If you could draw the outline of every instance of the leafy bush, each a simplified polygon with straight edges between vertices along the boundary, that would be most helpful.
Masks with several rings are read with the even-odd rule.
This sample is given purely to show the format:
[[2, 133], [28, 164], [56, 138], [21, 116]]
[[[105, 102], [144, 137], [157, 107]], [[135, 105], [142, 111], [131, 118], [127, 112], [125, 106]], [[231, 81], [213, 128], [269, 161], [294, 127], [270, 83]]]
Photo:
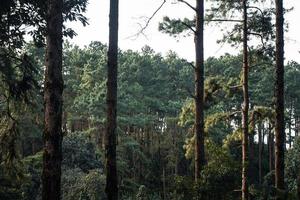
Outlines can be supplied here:
[[99, 172], [99, 168], [98, 170], [92, 170], [87, 173], [84, 173], [81, 169], [77, 168], [73, 169], [70, 169], [64, 172], [62, 178], [62, 199], [65, 200], [75, 200], [73, 199], [82, 200], [97, 200], [101, 199], [102, 200], [106, 199], [105, 194], [104, 187], [105, 189], [105, 176]]

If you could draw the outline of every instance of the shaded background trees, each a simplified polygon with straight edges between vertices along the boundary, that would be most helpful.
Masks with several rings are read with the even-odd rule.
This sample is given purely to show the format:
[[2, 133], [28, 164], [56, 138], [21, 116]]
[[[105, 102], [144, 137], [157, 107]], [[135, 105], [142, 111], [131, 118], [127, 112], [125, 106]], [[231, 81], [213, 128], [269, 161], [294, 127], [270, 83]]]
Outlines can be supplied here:
[[[194, 184], [195, 146], [194, 130], [195, 118], [193, 64], [170, 51], [165, 57], [146, 46], [139, 51], [118, 50], [119, 64], [118, 87], [118, 123], [116, 127], [116, 153], [119, 193], [120, 199], [240, 199], [241, 194], [242, 148], [242, 117], [240, 107], [243, 100], [241, 84], [241, 68], [244, 56], [227, 54], [217, 58], [212, 56], [205, 61], [204, 102], [204, 124], [206, 164], [199, 175], [198, 184]], [[63, 50], [64, 106], [62, 110], [62, 131], [64, 138], [62, 145], [62, 172], [61, 193], [63, 199], [105, 199], [105, 148], [107, 60], [108, 46], [99, 42], [92, 42], [84, 47], [75, 46], [65, 41]], [[41, 135], [44, 128], [42, 102], [43, 89], [42, 78], [45, 49], [36, 47], [36, 42], [8, 50], [10, 45], [3, 46], [5, 68], [0, 68], [1, 82], [0, 92], [1, 132], [0, 198], [11, 199], [41, 199], [42, 143]], [[249, 194], [252, 199], [264, 199], [273, 198], [276, 193], [274, 174], [274, 137], [275, 115], [273, 107], [274, 57], [273, 18], [272, 9], [263, 10], [264, 18], [259, 11], [249, 8], [249, 30], [264, 35], [264, 43], [249, 47], [249, 97], [250, 101], [249, 118], [249, 164], [254, 172], [249, 177]], [[287, 198], [296, 199], [296, 195], [299, 190], [298, 148], [299, 118], [299, 64], [292, 61], [285, 65], [285, 123], [287, 135], [285, 143], [286, 162], [285, 162]], [[173, 20], [166, 18], [160, 27], [171, 34], [180, 33], [196, 26], [193, 19]], [[241, 40], [241, 24], [238, 20], [231, 35], [225, 34], [223, 40], [237, 46]], [[239, 17], [241, 13], [240, 0], [237, 5], [227, 4], [226, 11], [234, 11]], [[224, 16], [220, 9], [214, 16], [209, 16], [211, 21]], [[182, 22], [187, 24], [190, 28], [185, 27]], [[256, 39], [251, 35], [251, 41]]]

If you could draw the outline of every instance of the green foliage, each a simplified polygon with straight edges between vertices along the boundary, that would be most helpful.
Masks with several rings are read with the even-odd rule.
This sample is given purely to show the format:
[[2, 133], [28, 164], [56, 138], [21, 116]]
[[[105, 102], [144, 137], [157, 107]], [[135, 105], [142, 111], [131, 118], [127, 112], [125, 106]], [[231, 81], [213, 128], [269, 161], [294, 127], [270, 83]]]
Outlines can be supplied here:
[[0, 164], [0, 181], [1, 185], [0, 190], [0, 199], [15, 200], [19, 200], [23, 199], [22, 190], [22, 188], [21, 188], [23, 184], [30, 184], [28, 177], [24, 175], [24, 171], [20, 162], [12, 161], [14, 162], [9, 164], [12, 166], [8, 166], [3, 163]]
[[24, 166], [27, 173], [26, 174], [28, 177], [29, 181], [25, 182], [26, 183], [23, 182], [22, 186], [23, 194], [23, 198], [24, 200], [28, 200], [37, 198], [40, 194], [41, 179], [42, 169], [42, 152], [39, 152], [34, 155], [26, 157], [23, 160]]
[[[42, 0], [7, 0], [0, 9], [1, 22], [0, 25], [1, 34], [0, 38], [1, 44], [9, 49], [19, 49], [23, 47], [25, 43], [25, 39], [24, 38], [26, 34], [31, 35], [36, 44], [39, 46], [44, 44], [46, 29], [47, 4]], [[63, 15], [64, 21], [80, 21], [83, 25], [87, 25], [87, 18], [83, 14], [86, 10], [87, 0], [68, 0], [64, 2], [63, 11]], [[73, 37], [76, 33], [70, 28], [65, 27], [63, 32], [65, 36]], [[23, 26], [30, 27], [29, 31], [24, 30]], [[36, 12], [31, 12], [34, 10]]]
[[[241, 135], [241, 114], [240, 110], [242, 97], [240, 72], [242, 63], [241, 55], [234, 56], [229, 54], [216, 58], [208, 58], [205, 63], [205, 139], [207, 163], [201, 174], [200, 182], [195, 186], [193, 178], [194, 140], [193, 135], [194, 113], [193, 92], [194, 88], [192, 65], [171, 51], [164, 57], [146, 45], [141, 51], [119, 51], [118, 104], [118, 131], [117, 161], [121, 199], [137, 199], [154, 200], [163, 198], [170, 199], [238, 199], [240, 185]], [[62, 191], [63, 199], [105, 199], [104, 189], [105, 181], [103, 162], [104, 153], [103, 149], [106, 115], [105, 111], [106, 99], [106, 64], [107, 46], [99, 42], [94, 42], [82, 48], [66, 42], [64, 46], [64, 106], [63, 127], [64, 133], [62, 171]], [[14, 154], [1, 151], [0, 180], [0, 199], [41, 199], [41, 173], [42, 165], [41, 140], [43, 124], [41, 89], [35, 85], [42, 85], [43, 58], [44, 50], [29, 44], [24, 51], [28, 57], [24, 56], [31, 64], [23, 67], [24, 61], [13, 57], [5, 61], [14, 68], [0, 68], [0, 87], [1, 137], [5, 142], [3, 147]], [[273, 89], [270, 83], [274, 81], [272, 75], [272, 59], [251, 48], [251, 63], [249, 89], [252, 110], [248, 113], [255, 115], [255, 123], [251, 130], [255, 135], [258, 123], [262, 124], [261, 130], [266, 137], [272, 132], [271, 127], [267, 128], [266, 123], [273, 123], [274, 117], [272, 106]], [[299, 64], [291, 61], [286, 68], [286, 111], [292, 114], [291, 119], [299, 115]], [[293, 148], [288, 150], [286, 164], [288, 191], [287, 195], [295, 196], [298, 171], [298, 139]], [[173, 35], [184, 33], [194, 26], [194, 20], [173, 20], [165, 17], [160, 30]], [[267, 174], [263, 185], [252, 184], [250, 190], [253, 198], [258, 199], [272, 197], [275, 191], [273, 187], [272, 174]], [[8, 165], [2, 161], [12, 155], [21, 155], [25, 157], [19, 163], [16, 159]], [[238, 6], [240, 1], [219, 1], [220, 6]], [[263, 174], [268, 173], [267, 158], [263, 157]], [[252, 11], [256, 21], [263, 20], [259, 13]], [[262, 26], [252, 21], [251, 28], [259, 30]], [[258, 153], [258, 146], [255, 139], [254, 150]], [[12, 97], [7, 105], [6, 94]], [[264, 156], [268, 149], [264, 143]], [[6, 136], [2, 133], [13, 130]], [[7, 107], [12, 115], [7, 115]], [[77, 17], [70, 13], [69, 18]], [[254, 164], [258, 163], [255, 157]], [[15, 140], [19, 136], [20, 140]]]
[[177, 199], [181, 200], [186, 199], [193, 199], [194, 195], [195, 197], [195, 192], [194, 181], [191, 177], [181, 176], [175, 176], [174, 179], [174, 190], [173, 199]]
[[190, 31], [190, 32], [187, 33], [188, 37], [191, 33], [191, 30], [191, 29], [195, 27], [195, 20], [190, 20], [186, 18], [182, 19], [184, 20], [178, 19], [170, 19], [169, 17], [165, 16], [163, 19], [163, 21], [159, 23], [159, 28], [158, 26], [159, 31], [163, 32], [175, 37], [180, 34], [187, 31]]
[[297, 186], [298, 182], [297, 181], [297, 177], [299, 177], [300, 173], [300, 156], [299, 158], [300, 152], [300, 138], [296, 138], [295, 142], [292, 149], [289, 149], [286, 155], [285, 163], [286, 177], [286, 182], [288, 190], [296, 194], [297, 192]]
[[91, 200], [106, 199], [105, 190], [104, 192], [105, 184], [105, 177], [101, 172], [100, 174], [99, 169], [90, 170], [88, 173], [84, 173], [81, 169], [75, 168], [64, 171], [62, 178], [62, 198], [65, 200], [71, 200], [75, 199], [82, 200]]
[[207, 164], [201, 173], [201, 178], [199, 183], [196, 186], [193, 181], [190, 177], [183, 177], [181, 176], [175, 177], [174, 184], [174, 196], [179, 199], [235, 199], [236, 195], [234, 191], [236, 187], [240, 180], [239, 173], [240, 167], [239, 162], [235, 161], [226, 148], [220, 147], [213, 142], [207, 140], [206, 145]]
[[227, 135], [223, 142], [224, 147], [229, 147], [230, 145], [236, 143], [234, 142], [239, 142], [239, 144], [242, 140], [242, 130], [240, 129], [238, 129], [236, 130], [230, 134]]
[[[105, 195], [104, 191], [105, 185], [105, 177], [103, 174], [103, 165], [100, 159], [100, 155], [97, 155], [95, 151], [95, 144], [89, 140], [87, 136], [82, 133], [73, 133], [67, 135], [64, 139], [63, 143], [62, 180], [62, 195], [64, 200], [73, 199], [92, 200], [105, 199]], [[39, 152], [34, 155], [25, 157], [21, 163], [15, 163], [15, 168], [6, 169], [2, 165], [0, 168], [0, 179], [7, 182], [7, 186], [0, 190], [0, 198], [4, 197], [7, 199], [21, 200], [41, 199], [41, 184], [42, 162], [42, 152]]]
[[98, 169], [103, 168], [103, 166], [100, 160], [100, 155], [97, 155], [96, 152], [95, 144], [91, 141], [88, 138], [85, 134], [76, 132], [75, 133], [71, 133], [64, 137], [62, 149], [63, 153], [63, 160], [62, 162], [63, 168], [69, 169], [78, 168], [84, 172], [86, 172], [93, 169]]
[[[250, 1], [247, 1], [247, 7], [248, 19], [247, 23], [248, 31], [249, 38], [258, 40], [259, 42], [256, 49], [262, 54], [270, 56], [274, 55], [274, 40], [275, 36], [273, 16], [273, 8], [265, 8], [262, 6], [265, 0], [254, 0]], [[233, 26], [229, 26], [225, 27], [226, 31], [222, 39], [217, 42], [226, 42], [234, 46], [240, 46], [242, 39], [242, 32], [243, 24], [242, 19], [243, 9], [242, 5], [240, 1], [232, 0], [227, 0], [223, 1], [217, 0], [212, 0], [207, 11], [207, 21], [210, 22], [215, 23], [215, 20], [220, 23], [222, 22], [222, 19], [226, 19], [225, 21], [235, 20], [237, 21]], [[229, 31], [227, 27], [230, 27]]]
[[136, 196], [136, 200], [147, 200], [148, 198], [147, 199], [147, 194], [146, 187], [143, 185], [141, 185], [138, 190], [138, 192]]
[[103, 199], [105, 195], [104, 191], [105, 185], [105, 177], [103, 174], [103, 165], [101, 161], [101, 155], [97, 155], [96, 150], [95, 144], [88, 138], [86, 134], [80, 133], [74, 132], [76, 133], [71, 133], [66, 136], [63, 141], [62, 152], [63, 150], [62, 173], [62, 191], [63, 199], [75, 199], [90, 200]]
[[16, 147], [22, 131], [20, 133], [20, 128], [24, 119], [32, 119], [31, 116], [25, 116], [23, 115], [35, 106], [38, 106], [39, 88], [37, 78], [40, 72], [33, 66], [34, 62], [31, 57], [25, 54], [19, 59], [16, 54], [12, 54], [1, 47], [0, 52], [0, 63], [2, 66], [0, 70], [0, 140], [1, 144], [0, 149], [2, 153], [0, 156], [0, 161], [10, 162], [19, 156], [18, 148]]
[[[22, 129], [26, 127], [25, 120], [36, 129], [35, 134], [39, 136], [39, 124], [33, 122], [37, 115], [41, 113], [41, 93], [40, 89], [43, 66], [33, 59], [36, 55], [32, 56], [31, 53], [33, 49], [31, 45], [26, 46], [25, 36], [31, 35], [36, 46], [43, 46], [46, 32], [46, 27], [47, 5], [45, 1], [37, 0], [32, 1], [28, 0], [7, 0], [1, 5], [0, 12], [0, 32], [1, 30], [0, 41], [1, 45], [0, 50], [0, 124], [1, 128], [0, 133], [0, 162], [10, 162], [19, 157], [20, 152], [18, 148], [18, 144], [21, 138], [29, 135]], [[85, 12], [87, 0], [69, 0], [64, 2], [63, 11], [64, 21], [80, 21], [83, 25], [87, 24], [87, 18], [81, 13]], [[73, 30], [64, 26], [64, 35], [72, 37], [75, 33]], [[31, 111], [33, 115], [27, 116], [23, 116]]]

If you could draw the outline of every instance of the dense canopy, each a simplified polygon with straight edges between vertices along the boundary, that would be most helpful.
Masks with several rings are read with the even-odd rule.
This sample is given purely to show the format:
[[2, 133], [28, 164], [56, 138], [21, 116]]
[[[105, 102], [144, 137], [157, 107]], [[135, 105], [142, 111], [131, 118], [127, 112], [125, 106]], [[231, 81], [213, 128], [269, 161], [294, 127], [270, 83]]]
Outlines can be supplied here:
[[[99, 41], [91, 41], [89, 45], [82, 47], [73, 44], [71, 38], [77, 34], [65, 25], [67, 21], [79, 21], [84, 25], [89, 24], [85, 16], [87, 0], [50, 0], [46, 2], [37, 0], [10, 0], [4, 2], [0, 10], [0, 199], [17, 200], [61, 199], [66, 200], [131, 199], [144, 200], [178, 200], [199, 199], [203, 200], [268, 199], [299, 199], [300, 191], [300, 64], [294, 61], [286, 61], [283, 67], [283, 39], [280, 31], [287, 27], [287, 23], [280, 23], [284, 13], [293, 11], [280, 9], [280, 0], [268, 8], [261, 9], [251, 6], [265, 1], [261, 0], [226, 1], [210, 0], [203, 16], [203, 0], [192, 1], [178, 0], [179, 5], [190, 7], [195, 13], [195, 18], [171, 19], [166, 15], [158, 26], [159, 31], [175, 37], [182, 35], [195, 37], [196, 61], [189, 61], [180, 57], [176, 52], [170, 51], [164, 56], [152, 49], [151, 45], [142, 47], [139, 51], [118, 49], [117, 39], [118, 0], [111, 0], [110, 27], [110, 44], [105, 44]], [[218, 25], [230, 21], [235, 24], [231, 32], [225, 32], [219, 43], [228, 43], [241, 50], [238, 55], [227, 53], [221, 56], [204, 59], [203, 37], [203, 27], [207, 24]], [[49, 194], [55, 190], [57, 194]], [[116, 190], [118, 195], [112, 195]]]

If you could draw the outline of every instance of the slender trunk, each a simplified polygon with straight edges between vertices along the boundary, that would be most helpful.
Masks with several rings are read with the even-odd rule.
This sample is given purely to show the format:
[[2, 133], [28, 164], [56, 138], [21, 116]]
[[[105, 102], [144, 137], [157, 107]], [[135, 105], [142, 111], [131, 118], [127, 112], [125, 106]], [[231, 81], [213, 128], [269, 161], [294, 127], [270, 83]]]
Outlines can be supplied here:
[[293, 141], [292, 136], [292, 115], [293, 107], [293, 103], [292, 99], [290, 104], [289, 119], [289, 141], [288, 139], [289, 148], [293, 147], [292, 146], [292, 139]]
[[[140, 151], [143, 152], [144, 152], [145, 148], [144, 141], [144, 133], [145, 129], [139, 129], [139, 136], [140, 140], [139, 144], [140, 142], [139, 148], [140, 146]], [[143, 165], [142, 160], [140, 155], [138, 160], [139, 162], [139, 181], [142, 182], [143, 180]]]
[[32, 144], [31, 142], [32, 147], [31, 145], [32, 149], [32, 154], [33, 156], [36, 152], [36, 139], [34, 138], [32, 138]]
[[[133, 160], [132, 158], [133, 161], [131, 167], [132, 165], [133, 171], [133, 178], [137, 183], [137, 156], [136, 151], [132, 151], [132, 156]], [[132, 135], [135, 141], [137, 142], [137, 136], [136, 138], [137, 132], [137, 128], [135, 127], [133, 127], [133, 130]]]
[[163, 175], [163, 166], [164, 168], [162, 160], [161, 147], [161, 134], [158, 130], [157, 134], [158, 138], [158, 158], [159, 168], [158, 166], [159, 170], [159, 174], [160, 186], [159, 184], [160, 192], [160, 196], [162, 192], [163, 196], [164, 194]]
[[196, 22], [195, 45], [196, 56], [195, 69], [195, 182], [199, 182], [200, 173], [203, 168], [205, 164], [204, 139], [204, 97], [204, 63], [203, 44], [204, 22], [204, 0], [197, 0], [196, 7]]
[[258, 125], [258, 143], [259, 147], [258, 158], [258, 163], [259, 179], [259, 183], [261, 186], [262, 182], [262, 158], [263, 150], [264, 140], [263, 140], [264, 138], [262, 134], [262, 127], [260, 122]]
[[153, 154], [154, 150], [152, 149], [155, 149], [155, 138], [153, 129], [155, 128], [151, 127], [149, 131], [151, 132], [149, 132], [150, 136], [150, 140], [149, 145], [150, 143], [149, 150], [150, 154], [152, 159], [153, 159], [154, 152]]
[[295, 116], [295, 137], [298, 137], [299, 135], [299, 118], [296, 114], [296, 112], [294, 116]]
[[62, 131], [63, 135], [66, 135], [68, 131], [67, 126], [67, 118], [68, 120], [67, 112], [63, 112], [62, 115]]
[[266, 130], [263, 122], [262, 127], [262, 159], [263, 157], [265, 145], [265, 144], [264, 141], [265, 143]]
[[63, 0], [47, 0], [47, 40], [45, 64], [46, 65], [44, 87], [44, 104], [45, 113], [44, 117], [45, 123], [43, 139], [44, 139], [43, 165], [42, 180], [42, 200], [59, 200], [61, 191], [61, 172], [62, 150], [61, 148], [62, 144], [62, 95], [63, 89], [62, 66], [62, 32], [63, 20], [62, 16]]
[[177, 144], [178, 138], [177, 139], [178, 135], [178, 126], [177, 128], [176, 124], [174, 124], [174, 150], [175, 162], [174, 171], [174, 175], [176, 175], [177, 177], [178, 173], [178, 148]]
[[255, 154], [254, 149], [254, 145], [255, 127], [255, 115], [254, 110], [251, 115], [251, 119], [250, 128], [251, 132], [249, 134], [249, 162], [248, 160], [249, 166], [249, 170], [248, 168], [249, 174], [248, 173], [249, 180], [249, 184], [253, 184], [255, 180], [255, 175], [256, 175], [255, 171], [254, 160]]
[[106, 142], [105, 148], [106, 150], [106, 186], [105, 190], [108, 198], [108, 200], [118, 200], [118, 180], [117, 173], [116, 150], [116, 139], [117, 117], [117, 90], [118, 58], [118, 20], [119, 0], [110, 0], [109, 28], [109, 37], [108, 60], [107, 65], [108, 69], [107, 80], [107, 119]]
[[270, 172], [274, 170], [274, 137], [271, 126], [270, 124], [269, 129], [268, 144], [269, 160], [269, 170]]
[[148, 126], [145, 131], [146, 131], [146, 151], [148, 157], [150, 154], [150, 129]]
[[75, 123], [77, 122], [72, 121], [71, 124], [71, 131], [72, 133], [75, 132]]
[[[285, 134], [284, 111], [284, 38], [283, 21], [284, 23], [283, 14], [283, 0], [276, 0], [276, 58], [276, 62], [275, 85], [275, 135], [276, 139], [275, 150], [275, 187], [279, 190], [285, 190], [284, 183], [284, 156]], [[276, 199], [282, 199], [278, 195]]]
[[300, 171], [299, 169], [297, 180], [297, 188], [298, 200], [300, 199]]
[[163, 199], [166, 200], [167, 199], [166, 196], [166, 180], [165, 169], [163, 166], [163, 176], [162, 174], [163, 178], [162, 176], [163, 180]]
[[[24, 158], [26, 154], [25, 149], [25, 141], [23, 140], [21, 140], [21, 145], [20, 143], [21, 146], [20, 151], [22, 152], [20, 152], [22, 156], [22, 158]], [[0, 155], [0, 157], [1, 157], [1, 156]]]
[[242, 82], [243, 88], [243, 98], [244, 100], [242, 108], [242, 128], [243, 132], [242, 147], [242, 200], [248, 200], [248, 153], [249, 155], [248, 148], [248, 116], [249, 104], [248, 83], [248, 74], [249, 70], [248, 63], [248, 45], [247, 47], [248, 40], [247, 31], [248, 33], [247, 20], [247, 0], [243, 0], [243, 78]]
[[101, 125], [101, 133], [100, 134], [102, 135], [101, 146], [102, 150], [105, 150], [106, 139], [105, 135], [106, 133], [105, 129], [105, 125]]

